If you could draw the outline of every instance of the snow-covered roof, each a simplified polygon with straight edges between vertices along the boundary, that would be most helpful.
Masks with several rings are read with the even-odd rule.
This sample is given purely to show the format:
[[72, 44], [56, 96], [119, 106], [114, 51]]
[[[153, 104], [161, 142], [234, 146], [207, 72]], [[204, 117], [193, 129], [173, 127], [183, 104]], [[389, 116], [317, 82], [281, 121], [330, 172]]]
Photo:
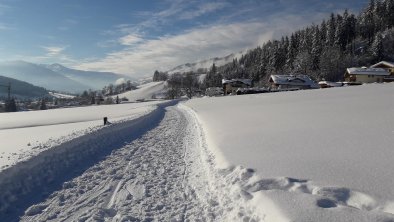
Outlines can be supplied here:
[[347, 73], [351, 74], [352, 75], [371, 75], [386, 76], [391, 74], [386, 70], [382, 68], [347, 68]]
[[326, 85], [332, 87], [340, 87], [344, 85], [344, 83], [340, 82], [323, 81], [321, 81], [317, 84], [322, 85]]
[[241, 82], [247, 85], [251, 86], [252, 84], [252, 80], [250, 79], [232, 79], [230, 80], [222, 79], [222, 84], [227, 84], [237, 82]]
[[309, 86], [316, 85], [316, 83], [307, 75], [271, 75], [270, 80], [270, 82], [272, 82], [279, 85], [285, 85], [304, 86]]
[[375, 64], [371, 66], [371, 68], [375, 68], [381, 66], [379, 65], [384, 65], [391, 68], [394, 68], [394, 62], [381, 61], [381, 62]]

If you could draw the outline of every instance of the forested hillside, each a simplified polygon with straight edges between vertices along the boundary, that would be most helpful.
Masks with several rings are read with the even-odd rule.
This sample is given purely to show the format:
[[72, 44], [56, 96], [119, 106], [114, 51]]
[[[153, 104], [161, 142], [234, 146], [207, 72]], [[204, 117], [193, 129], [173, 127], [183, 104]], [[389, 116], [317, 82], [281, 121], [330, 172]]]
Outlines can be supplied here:
[[221, 78], [251, 78], [256, 83], [265, 84], [271, 74], [307, 74], [318, 80], [321, 79], [336, 81], [341, 80], [347, 67], [358, 66], [367, 66], [382, 60], [394, 61], [394, 0], [370, 0], [369, 4], [357, 15], [355, 15], [346, 10], [340, 14], [336, 14], [332, 13], [331, 16], [317, 25], [313, 24], [301, 30], [296, 31], [288, 36], [284, 36], [279, 40], [272, 40], [256, 48], [249, 51], [238, 60], [234, 59], [232, 63], [217, 67], [213, 66], [207, 75], [205, 82], [205, 87], [216, 86], [221, 86]]
[[3, 98], [3, 99], [7, 98], [7, 88], [8, 84], [11, 84], [11, 96], [19, 99], [38, 98], [49, 96], [48, 92], [45, 88], [41, 87], [35, 86], [29, 83], [11, 78], [0, 76], [0, 84], [4, 86], [0, 88], [0, 99]]

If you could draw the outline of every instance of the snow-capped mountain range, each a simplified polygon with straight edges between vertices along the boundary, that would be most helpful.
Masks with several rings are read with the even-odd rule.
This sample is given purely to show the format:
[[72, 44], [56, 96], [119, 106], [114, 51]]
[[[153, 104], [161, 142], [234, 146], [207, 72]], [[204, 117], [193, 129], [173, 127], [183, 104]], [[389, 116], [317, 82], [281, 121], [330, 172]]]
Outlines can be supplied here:
[[[0, 75], [33, 84], [33, 85], [46, 88], [47, 90], [51, 90], [74, 93], [79, 93], [87, 89], [97, 90], [101, 89], [105, 86], [111, 84], [115, 84], [116, 81], [121, 78], [132, 81], [138, 85], [139, 82], [131, 77], [110, 72], [85, 71], [69, 68], [57, 63], [53, 64], [36, 64], [24, 61], [9, 61], [7, 62], [0, 62]], [[222, 57], [217, 57], [192, 63], [188, 63], [177, 66], [167, 71], [170, 74], [187, 72], [192, 71], [205, 73], [215, 62], [215, 65], [220, 66], [231, 62], [236, 58], [240, 58], [243, 52], [238, 52]], [[150, 82], [151, 78], [149, 76], [149, 81], [142, 81], [142, 83]]]
[[0, 62], [0, 75], [26, 82], [51, 90], [70, 92], [81, 92], [88, 89], [96, 90], [112, 83], [121, 78], [133, 80], [131, 77], [108, 72], [104, 72], [84, 71], [68, 68], [58, 64], [47, 65], [41, 64], [36, 64], [23, 61], [13, 61], [9, 62]]

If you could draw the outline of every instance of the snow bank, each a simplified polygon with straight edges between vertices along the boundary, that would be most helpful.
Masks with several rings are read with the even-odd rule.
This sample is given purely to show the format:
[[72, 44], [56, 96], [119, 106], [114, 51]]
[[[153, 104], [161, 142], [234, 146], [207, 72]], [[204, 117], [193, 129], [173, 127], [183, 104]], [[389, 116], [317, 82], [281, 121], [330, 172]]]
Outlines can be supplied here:
[[[56, 190], [61, 186], [67, 186], [66, 181], [81, 173], [99, 160], [103, 158], [114, 150], [119, 148], [138, 137], [148, 130], [154, 128], [164, 116], [163, 106], [174, 104], [170, 102], [158, 106], [154, 111], [150, 112], [139, 118], [130, 120], [125, 120], [112, 124], [106, 126], [69, 141], [63, 143], [50, 149], [43, 151], [38, 155], [28, 159], [0, 172], [0, 190], [5, 191], [0, 193], [0, 221], [7, 221], [11, 218], [21, 214], [26, 207], [32, 205], [35, 201], [45, 199], [45, 195], [49, 194]], [[30, 210], [27, 214], [33, 214], [43, 209], [39, 207]]]
[[[394, 84], [374, 84], [362, 86], [303, 91], [216, 98], [205, 98], [190, 100], [184, 103], [195, 111], [206, 133], [208, 146], [216, 157], [216, 166], [240, 176], [234, 184], [251, 196], [251, 201], [267, 219], [274, 221], [386, 221], [393, 220], [394, 184], [394, 152], [392, 148], [394, 143], [394, 119], [390, 117], [394, 111]], [[240, 173], [245, 167], [252, 168], [256, 171], [246, 178], [242, 178]]]
[[19, 161], [23, 160], [27, 157], [58, 144], [59, 141], [63, 142], [84, 134], [103, 125], [103, 117], [108, 117], [109, 121], [112, 122], [124, 119], [131, 119], [136, 118], [154, 110], [159, 102], [151, 102], [147, 103], [141, 103], [95, 106], [49, 110], [29, 112], [5, 113], [0, 113], [0, 141], [2, 142], [0, 148], [0, 171], [4, 168], [12, 165]]
[[123, 104], [109, 105], [91, 106], [83, 107], [58, 109], [26, 112], [6, 113], [0, 113], [0, 130], [7, 129], [21, 128], [41, 126], [64, 124], [89, 121], [100, 120], [105, 116], [111, 119], [113, 118], [126, 117], [133, 113], [138, 112], [146, 107], [158, 104], [161, 102], [152, 102], [148, 103]]

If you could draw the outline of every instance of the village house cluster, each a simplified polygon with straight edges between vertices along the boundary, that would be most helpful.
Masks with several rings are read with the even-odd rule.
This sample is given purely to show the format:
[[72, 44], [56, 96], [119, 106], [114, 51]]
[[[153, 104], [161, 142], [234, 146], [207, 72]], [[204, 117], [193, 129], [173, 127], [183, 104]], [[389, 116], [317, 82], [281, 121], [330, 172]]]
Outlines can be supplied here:
[[307, 75], [271, 75], [269, 79], [269, 87], [264, 89], [255, 87], [253, 89], [253, 84], [251, 79], [233, 79], [229, 80], [225, 79], [222, 80], [222, 88], [216, 87], [208, 88], [206, 92], [206, 96], [225, 95], [234, 95], [258, 93], [295, 90], [325, 88], [346, 86], [355, 85], [360, 85], [368, 83], [375, 83], [394, 82], [394, 62], [382, 61], [369, 67], [364, 67], [358, 68], [354, 67], [346, 69], [343, 82], [336, 82], [324, 81], [316, 82]]

